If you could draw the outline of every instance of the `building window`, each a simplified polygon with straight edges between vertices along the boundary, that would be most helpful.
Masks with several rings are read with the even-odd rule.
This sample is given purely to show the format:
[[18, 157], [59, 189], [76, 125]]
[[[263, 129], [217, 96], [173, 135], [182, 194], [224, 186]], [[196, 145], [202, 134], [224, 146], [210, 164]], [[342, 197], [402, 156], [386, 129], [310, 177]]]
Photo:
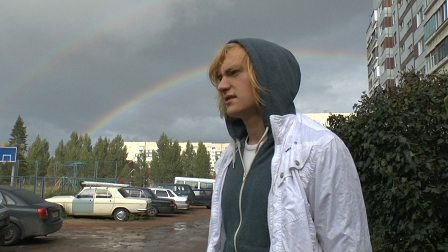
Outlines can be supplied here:
[[412, 42], [408, 47], [409, 54], [410, 53], [414, 52], [413, 51], [413, 47]]
[[423, 22], [424, 20], [423, 10], [423, 6], [418, 12], [416, 16], [416, 24], [418, 28]]
[[418, 48], [417, 46], [418, 52], [417, 51], [418, 55], [421, 55], [425, 50], [425, 44], [423, 40], [423, 38], [419, 40], [418, 43]]
[[434, 67], [440, 62], [446, 58], [448, 54], [448, 37], [446, 37], [442, 42], [438, 44], [436, 48], [431, 52], [429, 54], [426, 58], [426, 68], [427, 70], [431, 70]]
[[394, 56], [394, 67], [398, 66], [397, 65], [398, 60], [398, 56], [396, 53]]
[[447, 5], [445, 1], [440, 8], [432, 15], [426, 23], [424, 27], [424, 36], [426, 42], [431, 36], [442, 24], [447, 18]]

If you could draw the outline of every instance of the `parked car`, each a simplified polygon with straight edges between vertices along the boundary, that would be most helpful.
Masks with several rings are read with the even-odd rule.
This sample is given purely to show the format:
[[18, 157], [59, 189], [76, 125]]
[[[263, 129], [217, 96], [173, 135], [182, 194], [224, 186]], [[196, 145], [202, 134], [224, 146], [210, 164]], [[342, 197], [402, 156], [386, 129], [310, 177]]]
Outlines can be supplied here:
[[126, 187], [122, 188], [132, 197], [141, 198], [147, 198], [151, 199], [152, 203], [152, 206], [150, 210], [146, 213], [150, 216], [155, 216], [160, 213], [163, 214], [172, 214], [175, 212], [176, 204], [174, 200], [162, 198], [157, 197], [149, 188], [143, 187], [138, 187], [128, 186], [130, 187]]
[[11, 226], [10, 223], [10, 217], [8, 208], [7, 208], [1, 204], [0, 205], [0, 245], [4, 245], [5, 241], [5, 237]]
[[205, 206], [209, 209], [211, 209], [211, 205], [213, 190], [211, 189], [193, 189], [193, 191], [195, 195], [195, 200], [192, 205], [195, 206]]
[[8, 208], [10, 216], [10, 227], [5, 238], [5, 245], [13, 245], [26, 238], [41, 236], [45, 236], [61, 229], [63, 222], [60, 213], [60, 209], [58, 205], [44, 200], [33, 192], [25, 189], [11, 186], [0, 185], [0, 204], [2, 204]]
[[151, 207], [151, 199], [144, 199], [130, 198], [127, 192], [121, 187], [105, 187], [85, 186], [80, 192], [75, 195], [61, 196], [56, 196], [46, 199], [47, 201], [59, 204], [65, 213], [70, 216], [95, 216], [112, 217], [116, 220], [120, 221], [124, 221], [128, 220], [130, 214], [136, 214], [140, 215], [145, 214]]
[[170, 189], [164, 188], [150, 188], [155, 194], [157, 197], [162, 198], [167, 198], [175, 201], [177, 210], [178, 209], [189, 209], [190, 202], [189, 201], [187, 196], [180, 196], [178, 195]]
[[174, 183], [158, 183], [151, 187], [154, 188], [165, 188], [170, 189], [175, 192], [178, 196], [187, 196], [188, 199], [190, 204], [194, 202], [195, 198], [195, 196], [190, 185], [186, 184]]

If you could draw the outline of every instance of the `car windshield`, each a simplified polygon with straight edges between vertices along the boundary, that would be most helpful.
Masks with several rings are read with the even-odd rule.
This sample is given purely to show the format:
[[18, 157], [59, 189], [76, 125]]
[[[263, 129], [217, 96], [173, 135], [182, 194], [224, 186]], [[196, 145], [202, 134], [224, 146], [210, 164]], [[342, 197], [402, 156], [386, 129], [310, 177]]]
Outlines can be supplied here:
[[18, 190], [14, 190], [14, 193], [24, 200], [26, 202], [29, 204], [35, 204], [42, 203], [46, 202], [46, 201], [37, 195], [35, 193], [25, 189], [20, 189]]

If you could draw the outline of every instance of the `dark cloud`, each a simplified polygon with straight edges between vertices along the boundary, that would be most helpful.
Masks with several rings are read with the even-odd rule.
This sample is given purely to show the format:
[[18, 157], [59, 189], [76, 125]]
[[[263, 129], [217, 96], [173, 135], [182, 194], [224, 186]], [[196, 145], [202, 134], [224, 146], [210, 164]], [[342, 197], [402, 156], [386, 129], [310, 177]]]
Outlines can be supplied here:
[[[215, 91], [207, 79], [206, 68], [220, 46], [235, 37], [259, 37], [278, 43], [296, 52], [302, 69], [302, 87], [295, 101], [300, 112], [308, 113], [325, 111], [349, 112], [367, 86], [367, 75], [365, 55], [365, 34], [372, 8], [368, 1], [269, 1], [265, 0], [229, 1], [168, 1], [57, 1], [45, 0], [33, 1], [3, 1], [0, 10], [0, 125], [0, 142], [7, 142], [13, 126], [19, 114], [23, 118], [28, 132], [28, 144], [32, 143], [38, 134], [49, 141], [52, 151], [61, 140], [68, 141], [71, 132], [90, 133], [94, 144], [99, 136], [112, 138], [119, 134], [129, 141], [157, 141], [162, 133], [180, 141], [227, 142], [229, 138], [223, 122], [219, 117], [214, 99]], [[140, 96], [146, 93], [146, 99]]]

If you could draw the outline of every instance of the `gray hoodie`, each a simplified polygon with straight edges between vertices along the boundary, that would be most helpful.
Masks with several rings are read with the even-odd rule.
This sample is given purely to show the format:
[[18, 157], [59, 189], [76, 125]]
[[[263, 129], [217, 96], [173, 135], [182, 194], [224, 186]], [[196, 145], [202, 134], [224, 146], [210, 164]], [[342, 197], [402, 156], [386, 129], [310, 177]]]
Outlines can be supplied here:
[[[236, 143], [236, 148], [233, 162], [227, 171], [222, 192], [222, 214], [226, 239], [223, 251], [232, 251], [236, 250], [248, 252], [255, 251], [269, 251], [270, 242], [267, 218], [268, 195], [271, 185], [271, 162], [274, 152], [274, 142], [271, 130], [268, 131], [268, 138], [256, 155], [249, 172], [243, 182], [244, 171], [239, 152], [243, 153], [245, 140], [247, 136], [246, 128], [242, 120], [226, 120], [227, 128], [231, 137]], [[229, 41], [238, 43], [246, 49], [253, 64], [259, 84], [267, 91], [260, 94], [263, 101], [262, 112], [264, 126], [270, 128], [269, 116], [278, 115], [295, 114], [296, 110], [293, 101], [299, 89], [301, 74], [299, 66], [293, 54], [287, 50], [273, 43], [259, 39], [247, 38]]]

